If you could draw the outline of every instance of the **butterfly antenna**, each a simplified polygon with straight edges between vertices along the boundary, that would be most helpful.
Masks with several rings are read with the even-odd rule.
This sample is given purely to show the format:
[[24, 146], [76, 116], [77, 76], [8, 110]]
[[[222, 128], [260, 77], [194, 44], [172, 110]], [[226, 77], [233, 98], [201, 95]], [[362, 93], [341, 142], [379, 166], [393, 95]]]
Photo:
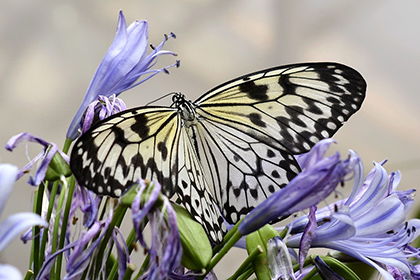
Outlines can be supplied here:
[[159, 101], [171, 95], [176, 94], [176, 92], [171, 92], [158, 98], [152, 101], [148, 102], [145, 106], [149, 106], [151, 104]]

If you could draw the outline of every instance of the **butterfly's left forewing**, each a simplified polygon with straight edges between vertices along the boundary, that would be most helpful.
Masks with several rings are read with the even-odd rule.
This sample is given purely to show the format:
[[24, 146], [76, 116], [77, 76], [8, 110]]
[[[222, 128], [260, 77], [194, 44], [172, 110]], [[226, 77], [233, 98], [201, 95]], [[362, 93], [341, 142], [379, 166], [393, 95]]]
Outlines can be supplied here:
[[181, 128], [179, 117], [173, 108], [156, 107], [152, 108], [136, 108], [119, 113], [95, 125], [77, 140], [71, 154], [71, 168], [80, 185], [84, 186], [98, 194], [118, 197], [140, 179], [156, 180], [163, 184], [166, 195], [172, 195], [177, 182], [178, 166], [177, 151]]

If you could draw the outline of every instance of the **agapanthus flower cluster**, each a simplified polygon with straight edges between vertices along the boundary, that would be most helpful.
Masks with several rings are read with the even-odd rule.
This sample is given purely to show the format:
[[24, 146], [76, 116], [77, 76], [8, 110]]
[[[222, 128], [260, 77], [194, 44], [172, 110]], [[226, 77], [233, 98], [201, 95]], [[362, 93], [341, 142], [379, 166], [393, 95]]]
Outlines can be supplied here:
[[[420, 231], [420, 219], [407, 219], [413, 204], [414, 190], [398, 191], [401, 174], [397, 172], [387, 173], [385, 162], [375, 163], [373, 169], [364, 177], [362, 159], [352, 150], [344, 159], [338, 152], [327, 157], [326, 152], [334, 142], [331, 138], [320, 141], [308, 153], [296, 156], [302, 171], [283, 188], [266, 199], [235, 225], [228, 225], [229, 230], [220, 244], [211, 243], [202, 225], [193, 219], [188, 211], [160, 191], [166, 187], [156, 182], [139, 180], [119, 199], [102, 197], [76, 184], [68, 163], [67, 153], [73, 140], [86, 131], [96, 122], [126, 109], [126, 105], [118, 95], [175, 66], [179, 66], [179, 62], [159, 68], [154, 68], [159, 56], [176, 53], [162, 49], [170, 38], [175, 38], [175, 34], [166, 35], [160, 44], [149, 49], [147, 21], [136, 21], [127, 27], [124, 15], [120, 11], [116, 36], [98, 68], [68, 129], [63, 150], [56, 144], [28, 133], [21, 133], [11, 138], [6, 145], [6, 149], [12, 151], [23, 142], [40, 143], [42, 151], [20, 169], [7, 164], [0, 164], [0, 214], [15, 182], [31, 170], [35, 169], [28, 182], [34, 187], [34, 213], [16, 213], [0, 222], [0, 252], [19, 233], [29, 228], [23, 239], [31, 243], [31, 257], [24, 279], [217, 279], [214, 269], [233, 246], [246, 248], [248, 256], [239, 267], [233, 269], [231, 279], [320, 279], [366, 279], [365, 275], [358, 275], [348, 266], [348, 262], [363, 262], [378, 271], [384, 279], [420, 279], [419, 250], [412, 245]], [[0, 279], [22, 279], [21, 273], [11, 265], [0, 264]], [[353, 187], [350, 196], [328, 204], [333, 194], [339, 198], [338, 186], [348, 186], [352, 180]], [[312, 255], [313, 249], [320, 247], [335, 250], [329, 255]], [[270, 223], [289, 216], [289, 220], [274, 228]], [[124, 221], [130, 225], [130, 231], [126, 232], [122, 225]]]

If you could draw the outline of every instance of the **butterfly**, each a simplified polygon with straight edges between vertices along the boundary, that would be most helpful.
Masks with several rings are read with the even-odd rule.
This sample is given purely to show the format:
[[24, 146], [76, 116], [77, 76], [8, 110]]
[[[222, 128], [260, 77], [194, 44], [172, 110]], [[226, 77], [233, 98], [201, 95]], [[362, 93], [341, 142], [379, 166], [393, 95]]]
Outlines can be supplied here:
[[286, 185], [301, 169], [293, 156], [306, 152], [321, 139], [330, 137], [360, 108], [365, 96], [366, 83], [361, 75], [350, 67], [336, 63], [304, 63], [276, 67], [245, 75], [222, 84], [209, 91], [192, 103], [181, 93], [174, 93], [171, 106], [143, 106], [123, 111], [95, 124], [85, 133], [79, 137], [72, 150], [70, 164], [78, 183], [99, 195], [119, 197], [140, 179], [156, 180], [162, 185], [165, 195], [172, 197], [186, 208], [196, 220], [202, 224], [213, 243], [221, 241], [225, 231], [224, 220], [232, 225], [272, 194]]

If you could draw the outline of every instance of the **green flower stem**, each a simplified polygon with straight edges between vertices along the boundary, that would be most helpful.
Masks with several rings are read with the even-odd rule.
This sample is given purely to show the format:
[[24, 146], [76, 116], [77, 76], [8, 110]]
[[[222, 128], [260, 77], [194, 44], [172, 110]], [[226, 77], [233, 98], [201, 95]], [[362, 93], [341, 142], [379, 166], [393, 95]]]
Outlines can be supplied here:
[[[242, 234], [236, 229], [234, 233], [233, 233], [224, 245], [220, 250], [211, 260], [207, 268], [206, 269], [206, 273], [207, 273], [212, 270], [215, 266], [226, 254], [236, 243], [242, 236]], [[234, 229], [235, 228], [231, 229], [234, 230]]]
[[25, 275], [24, 280], [29, 280], [33, 278], [34, 274], [35, 273], [31, 270], [28, 270], [26, 274]]
[[[126, 243], [128, 247], [128, 250], [129, 254], [131, 253], [134, 248], [134, 244], [136, 237], [136, 233], [134, 229], [132, 229], [129, 234], [129, 235], [126, 240]], [[108, 279], [115, 279], [117, 270], [118, 270], [118, 262], [115, 262], [108, 277]], [[127, 271], [124, 276], [125, 278], [127, 274]], [[131, 271], [130, 275], [134, 272], [132, 271]], [[127, 266], [127, 270], [128, 272], [128, 268]]]
[[223, 239], [222, 243], [218, 245], [213, 248], [213, 255], [220, 251], [220, 250], [227, 242], [232, 236], [233, 234], [237, 232], [239, 224], [241, 223], [242, 219], [236, 223], [226, 234]]
[[131, 253], [135, 247], [136, 233], [135, 229], [134, 228], [130, 231], [129, 235], [126, 240], [126, 245], [127, 243], [129, 253], [131, 254]]
[[318, 273], [317, 269], [315, 267], [310, 271], [302, 278], [300, 279], [304, 280], [308, 280], [310, 279]]
[[123, 280], [130, 280], [131, 278], [131, 276], [134, 272], [136, 268], [134, 264], [128, 264], [127, 267], [126, 271], [124, 275]]
[[240, 276], [249, 270], [250, 267], [253, 272], [252, 267], [252, 263], [258, 255], [262, 253], [263, 251], [263, 249], [259, 246], [257, 246], [257, 247], [245, 260], [240, 266], [237, 270], [228, 280], [234, 280], [239, 278], [239, 276]]
[[[32, 253], [33, 259], [33, 271], [35, 275], [37, 275], [41, 265], [40, 259], [40, 255], [44, 253], [40, 250], [40, 228], [36, 226], [32, 228], [33, 236], [33, 240], [32, 244], [33, 254]], [[35, 197], [36, 197], [34, 205], [34, 212], [39, 215], [41, 216], [42, 208], [43, 198], [45, 187], [45, 183], [41, 183], [38, 187], [38, 188], [35, 192]]]
[[66, 138], [65, 142], [64, 143], [62, 151], [66, 154], [68, 153], [70, 146], [73, 141], [74, 140], [69, 139], [71, 138]]
[[246, 280], [254, 273], [254, 269], [251, 267], [249, 268], [237, 278], [235, 279], [240, 280]]
[[134, 279], [138, 279], [146, 272], [149, 265], [150, 259], [150, 255], [148, 255], [150, 254], [146, 255], [145, 259], [142, 264], [142, 265], [139, 270], [139, 271], [135, 277]]
[[[55, 253], [57, 250], [59, 231], [61, 213], [63, 206], [65, 198], [66, 193], [66, 189], [63, 187], [59, 196], [58, 202], [57, 205], [56, 214], [53, 229], [51, 246], [52, 246], [51, 250], [51, 254]], [[57, 279], [55, 278], [56, 274], [54, 272], [54, 268], [52, 268], [50, 273], [51, 279], [52, 280]]]
[[[46, 217], [45, 218], [46, 222], [49, 224], [51, 218], [52, 212], [55, 202], [55, 200], [59, 184], [57, 180], [53, 185], [51, 190], [49, 203]], [[48, 239], [48, 231], [49, 230], [45, 229], [42, 236], [41, 242], [39, 260], [40, 258], [40, 263], [44, 262], [46, 246]]]
[[[108, 242], [111, 237], [114, 227], [119, 227], [121, 224], [128, 207], [120, 203], [115, 210], [115, 212], [101, 243], [98, 252], [97, 256], [95, 275], [99, 275], [99, 270], [101, 266], [101, 262], [104, 258], [105, 249], [109, 246]], [[109, 250], [110, 254], [111, 250]]]
[[112, 280], [115, 278], [116, 278], [118, 269], [118, 261], [116, 261], [114, 256], [112, 254], [108, 259], [108, 263], [111, 259], [115, 260], [112, 262], [112, 267], [110, 273], [108, 275], [107, 279]]
[[[66, 205], [64, 211], [63, 219], [62, 221], [60, 238], [59, 243], [58, 250], [62, 249], [64, 246], [66, 236], [70, 210], [72, 202], [74, 192], [75, 188], [75, 180], [73, 176], [71, 176], [68, 180], [68, 191]], [[56, 267], [56, 273], [57, 279], [60, 279], [61, 273], [62, 259], [63, 255], [61, 254], [57, 256]]]

